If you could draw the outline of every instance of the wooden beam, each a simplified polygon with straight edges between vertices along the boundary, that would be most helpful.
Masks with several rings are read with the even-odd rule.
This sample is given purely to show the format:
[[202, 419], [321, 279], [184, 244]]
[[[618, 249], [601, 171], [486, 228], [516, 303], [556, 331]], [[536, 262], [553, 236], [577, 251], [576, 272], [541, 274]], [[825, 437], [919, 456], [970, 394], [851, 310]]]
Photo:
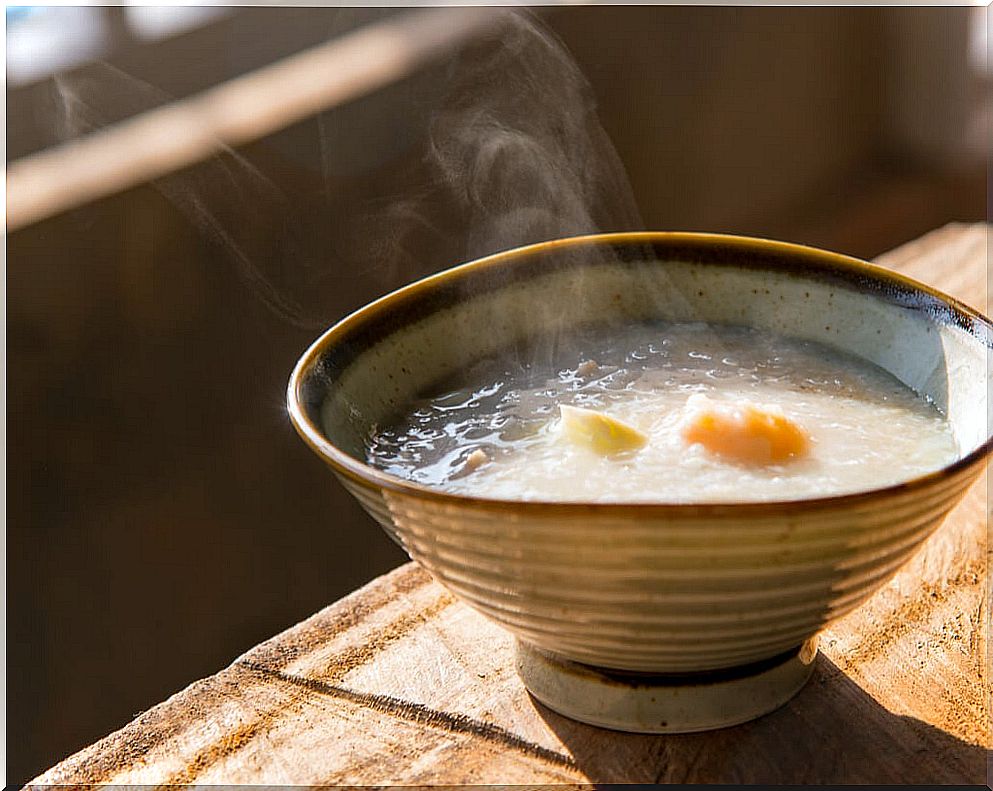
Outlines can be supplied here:
[[425, 64], [493, 27], [512, 12], [501, 8], [467, 7], [405, 11], [390, 19], [367, 26], [197, 94], [131, 118], [86, 137], [12, 162], [7, 169], [7, 227], [8, 231], [186, 167], [227, 148], [255, 140], [319, 112], [370, 93], [415, 72]]

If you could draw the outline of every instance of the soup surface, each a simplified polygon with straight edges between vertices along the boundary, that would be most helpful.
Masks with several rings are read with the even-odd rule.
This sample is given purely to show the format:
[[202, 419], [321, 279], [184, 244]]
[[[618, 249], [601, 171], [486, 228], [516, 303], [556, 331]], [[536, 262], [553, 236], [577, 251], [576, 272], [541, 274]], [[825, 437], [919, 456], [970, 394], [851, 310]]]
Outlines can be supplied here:
[[695, 324], [653, 324], [608, 331], [585, 331], [564, 345], [549, 339], [526, 352], [480, 362], [472, 371], [416, 404], [393, 425], [375, 427], [366, 441], [368, 463], [402, 478], [463, 494], [514, 500], [671, 503], [788, 500], [873, 489], [932, 471], [955, 459], [958, 451], [949, 425], [938, 410], [879, 367], [815, 343], [793, 340], [753, 329]]

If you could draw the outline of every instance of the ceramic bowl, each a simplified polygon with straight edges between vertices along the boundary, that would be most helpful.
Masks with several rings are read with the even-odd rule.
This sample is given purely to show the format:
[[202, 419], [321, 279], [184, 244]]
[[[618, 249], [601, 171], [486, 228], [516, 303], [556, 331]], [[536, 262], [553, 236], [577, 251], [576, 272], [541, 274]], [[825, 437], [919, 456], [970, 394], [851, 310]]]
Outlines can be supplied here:
[[[287, 405], [296, 430], [373, 517], [450, 592], [518, 636], [520, 672], [534, 695], [567, 714], [608, 727], [655, 731], [704, 729], [747, 719], [784, 702], [807, 679], [817, 631], [870, 597], [937, 527], [980, 472], [991, 447], [987, 400], [993, 329], [986, 318], [935, 290], [884, 269], [841, 255], [779, 242], [718, 235], [674, 233], [629, 233], [564, 239], [517, 249], [453, 268], [385, 296], [341, 321], [319, 338], [301, 358], [290, 380]], [[448, 494], [391, 476], [366, 464], [363, 443], [374, 424], [386, 422], [434, 384], [501, 350], [527, 347], [530, 339], [573, 327], [638, 322], [651, 319], [748, 325], [846, 350], [882, 367], [946, 412], [962, 452], [957, 460], [937, 472], [873, 491], [786, 502], [698, 504], [505, 501]]]

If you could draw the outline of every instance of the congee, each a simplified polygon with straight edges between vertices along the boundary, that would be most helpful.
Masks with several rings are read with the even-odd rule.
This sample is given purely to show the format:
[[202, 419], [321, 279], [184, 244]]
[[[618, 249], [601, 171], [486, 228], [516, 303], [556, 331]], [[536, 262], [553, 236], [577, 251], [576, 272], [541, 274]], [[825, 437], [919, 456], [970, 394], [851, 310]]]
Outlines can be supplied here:
[[950, 426], [938, 409], [879, 367], [825, 346], [743, 327], [656, 323], [615, 329], [592, 328], [563, 339], [548, 337], [526, 349], [481, 361], [457, 381], [445, 382], [388, 425], [374, 426], [366, 441], [367, 462], [393, 475], [460, 494], [514, 500], [687, 503], [789, 500], [868, 490], [905, 480], [940, 468], [957, 457], [957, 448]]

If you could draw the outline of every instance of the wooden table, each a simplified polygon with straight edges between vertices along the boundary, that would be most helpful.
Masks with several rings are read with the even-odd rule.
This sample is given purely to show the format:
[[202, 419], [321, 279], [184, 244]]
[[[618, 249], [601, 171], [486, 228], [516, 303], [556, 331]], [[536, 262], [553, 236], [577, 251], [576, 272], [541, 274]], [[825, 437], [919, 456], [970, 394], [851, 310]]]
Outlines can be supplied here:
[[[489, 783], [534, 784], [610, 782], [711, 783], [986, 783], [990, 736], [986, 664], [989, 609], [987, 594], [987, 485], [982, 480], [915, 558], [867, 604], [823, 632], [814, 679], [787, 706], [757, 721], [712, 733], [657, 736], [622, 734], [581, 725], [554, 714], [530, 698], [514, 672], [510, 636], [458, 602], [413, 564], [404, 565], [245, 654], [216, 675], [198, 682], [35, 779], [34, 784], [151, 784], [409, 785]], [[950, 225], [883, 256], [879, 261], [944, 289], [986, 311], [987, 226]]]

